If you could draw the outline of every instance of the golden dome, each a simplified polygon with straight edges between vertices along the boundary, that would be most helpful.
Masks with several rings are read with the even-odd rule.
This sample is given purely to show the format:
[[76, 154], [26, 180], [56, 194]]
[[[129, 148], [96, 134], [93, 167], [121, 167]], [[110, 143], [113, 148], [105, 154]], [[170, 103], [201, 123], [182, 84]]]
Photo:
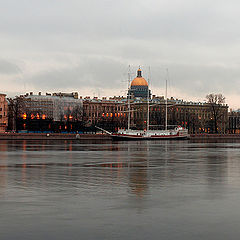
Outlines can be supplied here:
[[132, 81], [131, 86], [148, 86], [148, 84], [146, 80], [142, 77], [137, 77]]
[[139, 68], [137, 72], [137, 77], [132, 81], [131, 86], [148, 86], [148, 84], [146, 80], [142, 77], [142, 70]]

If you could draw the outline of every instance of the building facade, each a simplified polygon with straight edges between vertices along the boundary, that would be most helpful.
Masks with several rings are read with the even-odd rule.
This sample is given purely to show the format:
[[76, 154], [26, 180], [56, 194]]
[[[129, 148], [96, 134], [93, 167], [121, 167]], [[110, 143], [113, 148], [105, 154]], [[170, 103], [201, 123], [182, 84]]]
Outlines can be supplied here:
[[[229, 132], [230, 125], [228, 123], [228, 106], [224, 104], [211, 104], [200, 102], [185, 101], [172, 98], [166, 100], [163, 96], [158, 96], [152, 95], [147, 82], [142, 76], [142, 71], [139, 67], [137, 71], [137, 76], [132, 81], [126, 97], [111, 97], [107, 99], [106, 97], [100, 98], [95, 97], [91, 99], [90, 97], [78, 98], [78, 93], [46, 93], [46, 95], [39, 94], [35, 95], [32, 92], [23, 96], [18, 97], [18, 106], [21, 106], [20, 111], [15, 111], [18, 119], [18, 125], [14, 123], [15, 129], [25, 130], [56, 131], [71, 131], [83, 129], [87, 131], [95, 129], [95, 126], [114, 132], [124, 128], [139, 129], [147, 129], [147, 121], [149, 124], [150, 129], [165, 129], [165, 125], [167, 124], [168, 129], [180, 126], [188, 129], [190, 133], [224, 133]], [[167, 110], [167, 122], [166, 119], [166, 108]]]
[[8, 104], [6, 99], [6, 95], [4, 94], [0, 94], [0, 132], [5, 132], [7, 128], [8, 124]]
[[229, 128], [229, 133], [236, 134], [240, 134], [240, 110], [235, 111], [231, 111], [231, 109], [228, 116], [229, 121], [229, 125], [228, 130]]
[[[128, 115], [130, 112], [130, 129], [147, 129], [148, 103], [146, 99], [130, 99], [130, 110], [128, 110], [128, 99], [118, 97], [114, 97], [107, 100], [106, 98], [100, 99], [96, 98], [92, 99], [88, 98], [83, 99], [83, 116], [85, 124], [89, 126], [98, 126], [107, 130], [116, 131], [120, 128], [128, 128]], [[208, 104], [199, 102], [198, 103], [192, 102], [188, 102], [172, 98], [167, 100], [167, 122], [168, 128], [173, 128], [177, 126], [181, 126], [188, 129], [190, 133], [212, 133], [216, 132], [214, 128], [214, 116], [212, 111], [212, 107]], [[149, 121], [150, 129], [164, 129], [166, 122], [166, 105], [164, 97], [159, 97], [153, 96], [153, 98], [149, 100]], [[217, 131], [220, 133], [226, 133], [228, 130], [228, 105], [222, 105], [220, 110], [221, 114], [217, 121]]]
[[40, 92], [37, 96], [32, 93], [24, 95], [25, 102], [24, 107], [25, 108], [21, 111], [25, 118], [29, 118], [34, 119], [34, 118], [41, 119], [39, 118], [46, 119], [51, 119], [54, 121], [62, 121], [68, 117], [73, 118], [77, 118], [76, 111], [82, 111], [83, 106], [82, 99], [78, 99], [77, 93], [72, 93], [66, 94], [68, 93], [61, 94], [63, 93], [56, 93], [43, 95], [42, 96]]
[[38, 95], [34, 95], [32, 92], [21, 97], [22, 101], [21, 106], [21, 110], [18, 112], [17, 121], [18, 122], [17, 127], [18, 130], [43, 131], [71, 131], [77, 127], [77, 123], [82, 122], [83, 108], [83, 103], [82, 99], [78, 99], [76, 93], [57, 93], [42, 95], [40, 92]]
[[[95, 129], [95, 126], [114, 132], [129, 127], [132, 129], [147, 129], [148, 109], [149, 107], [149, 123], [150, 129], [164, 129], [166, 122], [166, 101], [163, 96], [156, 97], [154, 94], [151, 99], [141, 98], [112, 97], [107, 99], [105, 96], [101, 99], [95, 97], [92, 99], [88, 97], [77, 99], [73, 97], [62, 97], [48, 94], [47, 96], [39, 95], [27, 94], [19, 99], [24, 102], [21, 104], [21, 111], [19, 111], [17, 129], [22, 130], [57, 131], [70, 131], [84, 129], [87, 131], [90, 129]], [[212, 110], [212, 106], [207, 103], [195, 102], [189, 102], [172, 98], [167, 100], [167, 123], [168, 129], [173, 128], [177, 126], [181, 126], [188, 129], [190, 133], [224, 133], [229, 132], [230, 126], [228, 123], [228, 105], [217, 105], [219, 114], [218, 118], [214, 120], [214, 115]]]
[[84, 125], [89, 127], [92, 126], [96, 126], [112, 131], [116, 131], [120, 128], [126, 128], [127, 124], [128, 114], [127, 99], [122, 97], [115, 97], [108, 99], [104, 97], [100, 99], [96, 97], [92, 99], [89, 98], [91, 97], [87, 97], [83, 99], [83, 121]]

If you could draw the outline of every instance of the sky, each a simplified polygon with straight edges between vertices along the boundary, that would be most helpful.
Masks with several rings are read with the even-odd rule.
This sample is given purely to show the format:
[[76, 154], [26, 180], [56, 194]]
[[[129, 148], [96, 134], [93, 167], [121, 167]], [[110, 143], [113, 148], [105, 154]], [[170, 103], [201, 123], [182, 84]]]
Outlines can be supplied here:
[[0, 92], [13, 96], [27, 92], [69, 92], [76, 91], [83, 96], [125, 96], [127, 91], [128, 66], [131, 65], [131, 77], [134, 78], [139, 64], [143, 69], [143, 76], [149, 80], [152, 93], [156, 95], [163, 95], [165, 91], [166, 68], [168, 69], [169, 89], [168, 94], [179, 99], [198, 101], [204, 101], [207, 94], [212, 93], [222, 93], [226, 98], [226, 102], [231, 108], [236, 109], [240, 108], [240, 90], [239, 86], [240, 66], [240, 22], [239, 18], [240, 2], [233, 0], [224, 1], [220, 0], [158, 0], [122, 0], [118, 1], [110, 0], [20, 0], [0, 0]]

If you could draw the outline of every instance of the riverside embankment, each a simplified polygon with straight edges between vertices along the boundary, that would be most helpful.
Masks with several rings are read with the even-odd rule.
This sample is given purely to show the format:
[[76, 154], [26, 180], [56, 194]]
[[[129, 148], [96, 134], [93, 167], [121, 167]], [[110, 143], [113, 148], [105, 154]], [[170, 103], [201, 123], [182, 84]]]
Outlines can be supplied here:
[[193, 140], [205, 140], [206, 138], [206, 140], [210, 139], [208, 140], [215, 139], [240, 139], [240, 134], [190, 134], [190, 139]]
[[[0, 133], [0, 140], [73, 140], [77, 139], [84, 140], [111, 140], [110, 136], [106, 134], [84, 134], [64, 133]], [[190, 134], [190, 140], [200, 140], [229, 139], [240, 139], [240, 134]]]
[[[83, 140], [111, 140], [110, 136], [106, 134], [82, 134], [62, 133], [0, 133], [0, 140], [74, 140], [78, 139]], [[190, 140], [201, 140], [222, 139], [240, 139], [240, 134], [191, 134], [190, 136]]]
[[109, 140], [111, 139], [109, 135], [105, 134], [80, 134], [62, 133], [0, 133], [0, 140], [73, 140], [77, 139], [84, 140]]

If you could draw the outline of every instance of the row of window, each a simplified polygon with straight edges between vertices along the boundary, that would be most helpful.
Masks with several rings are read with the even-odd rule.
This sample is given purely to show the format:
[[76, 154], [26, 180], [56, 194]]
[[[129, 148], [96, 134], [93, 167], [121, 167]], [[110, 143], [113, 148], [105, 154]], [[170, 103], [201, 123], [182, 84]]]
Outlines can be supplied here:
[[[115, 111], [113, 110], [118, 111], [124, 111], [127, 109], [124, 107], [107, 107], [103, 106], [105, 107], [95, 106], [89, 106], [89, 111], [95, 111], [102, 112], [106, 112]], [[88, 106], [85, 106], [84, 109], [86, 111], [88, 110]]]

